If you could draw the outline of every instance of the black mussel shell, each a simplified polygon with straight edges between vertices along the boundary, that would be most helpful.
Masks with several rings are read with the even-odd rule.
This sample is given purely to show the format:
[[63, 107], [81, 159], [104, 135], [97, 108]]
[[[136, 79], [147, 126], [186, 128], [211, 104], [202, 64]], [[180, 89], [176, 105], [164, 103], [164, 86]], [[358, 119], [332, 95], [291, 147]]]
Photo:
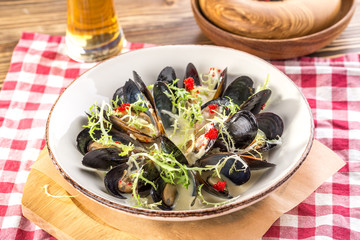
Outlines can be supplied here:
[[[209, 126], [211, 127], [203, 127], [203, 130], [197, 132], [196, 136], [195, 137], [195, 144], [199, 146], [200, 144], [200, 147], [196, 147], [196, 145], [192, 151], [195, 155], [196, 153], [196, 158], [200, 158], [207, 154], [209, 152], [210, 152], [217, 140], [219, 136], [219, 134], [214, 138], [209, 139], [206, 137], [202, 138], [201, 136], [206, 136], [206, 134], [214, 128], [218, 131], [219, 131], [219, 126], [218, 124], [214, 124], [210, 122], [205, 125]], [[200, 140], [204, 141], [199, 143], [198, 145], [198, 141], [202, 141]]]
[[200, 86], [201, 84], [201, 83], [198, 72], [195, 66], [191, 63], [189, 63], [186, 68], [185, 75], [185, 76], [184, 80], [190, 77], [192, 77], [194, 80], [194, 82], [196, 86]]
[[[89, 143], [93, 142], [93, 140], [91, 137], [89, 133], [89, 129], [88, 128], [84, 128], [78, 135], [76, 141], [77, 145], [77, 149], [84, 155], [88, 152], [88, 147]], [[101, 135], [101, 132], [99, 131], [94, 131], [94, 137], [97, 139], [99, 139]]]
[[[162, 125], [158, 124], [156, 113], [150, 111], [150, 108], [152, 108], [150, 101], [148, 100], [140, 90], [137, 84], [133, 80], [129, 79], [124, 86], [116, 90], [113, 97], [113, 101], [117, 101], [115, 100], [118, 99], [117, 103], [119, 106], [123, 103], [127, 103], [131, 104], [140, 100], [143, 102], [142, 107], [147, 108], [147, 110], [143, 112], [150, 118], [151, 123], [155, 126], [156, 131], [156, 135], [163, 131]], [[140, 131], [135, 129], [135, 127], [130, 127], [124, 122], [114, 115], [110, 115], [109, 121], [113, 123], [114, 127], [129, 134], [137, 135], [136, 137], [139, 141], [146, 142], [153, 142], [153, 138], [150, 136], [148, 136]]]
[[[251, 175], [250, 170], [248, 166], [245, 161], [244, 161], [239, 157], [235, 157], [237, 155], [233, 155], [234, 157], [229, 159], [225, 164], [221, 171], [221, 173], [234, 183], [234, 184], [239, 185], [246, 183], [250, 178]], [[233, 166], [235, 162], [235, 167], [233, 167]]]
[[121, 164], [113, 168], [109, 171], [107, 173], [105, 176], [104, 181], [105, 186], [108, 191], [108, 192], [117, 197], [122, 199], [126, 199], [126, 197], [122, 195], [124, 194], [119, 190], [118, 184], [119, 186], [119, 181], [123, 178], [127, 171], [128, 167], [128, 165], [126, 164]]
[[[113, 101], [115, 101], [118, 99], [117, 103], [119, 106], [123, 103], [127, 103], [131, 104], [141, 99], [141, 100], [145, 101], [145, 99], [143, 95], [138, 86], [133, 80], [129, 79], [124, 85], [116, 90], [113, 96]], [[146, 107], [148, 106], [143, 106]]]
[[[148, 180], [152, 182], [153, 182], [158, 178], [160, 177], [160, 174], [156, 167], [154, 162], [150, 160], [149, 160], [141, 167], [140, 171], [144, 171], [143, 172], [142, 176]], [[150, 193], [151, 185], [146, 183], [146, 182], [141, 179], [139, 179], [137, 190], [142, 198], [143, 197], [144, 197]]]
[[161, 205], [157, 206], [161, 209], [164, 210], [172, 210], [172, 207], [176, 199], [177, 195], [177, 190], [175, 185], [168, 183], [164, 182], [164, 181], [160, 176], [154, 183], [156, 187], [157, 188], [151, 187], [150, 194], [154, 202], [160, 202], [161, 200]]
[[265, 89], [263, 90], [258, 92], [250, 97], [247, 101], [243, 103], [240, 107], [242, 110], [246, 110], [250, 111], [254, 114], [258, 114], [264, 108], [266, 103], [270, 97], [271, 95], [271, 90], [269, 89]]
[[134, 127], [133, 126], [129, 126], [123, 121], [119, 118], [113, 115], [110, 115], [110, 120], [112, 123], [114, 128], [115, 128], [120, 131], [124, 131], [126, 134], [134, 136], [138, 141], [145, 143], [154, 142], [155, 140], [155, 138], [144, 133], [143, 133]]
[[209, 101], [201, 106], [201, 108], [202, 110], [208, 106], [208, 105], [217, 104], [219, 106], [224, 106], [229, 105], [230, 101], [228, 98], [220, 97], [222, 98], [217, 98], [210, 101]]
[[165, 136], [160, 136], [161, 148], [162, 151], [168, 154], [172, 154], [172, 155], [179, 163], [188, 165], [188, 162], [186, 158], [179, 148], [168, 138]]
[[253, 82], [251, 78], [247, 76], [241, 76], [237, 78], [231, 83], [229, 85], [226, 89], [223, 95], [223, 97], [228, 98], [230, 98], [233, 102], [239, 106], [245, 101], [252, 95], [254, 94]]
[[258, 124], [259, 129], [264, 132], [267, 138], [267, 139], [271, 140], [272, 139], [276, 139], [277, 137], [281, 137], [283, 132], [284, 126], [284, 124], [282, 120], [279, 116], [274, 113], [270, 112], [263, 112], [265, 113], [260, 113], [256, 115], [256, 119]]
[[159, 115], [163, 125], [165, 129], [170, 129], [174, 123], [174, 119], [162, 110], [172, 113], [176, 114], [177, 113], [177, 109], [173, 107], [173, 103], [169, 97], [171, 95], [171, 91], [168, 87], [164, 82], [158, 82], [154, 84], [153, 91], [154, 98], [157, 111], [158, 115]]
[[[172, 67], [168, 66], [162, 70], [158, 76], [157, 81], [159, 82], [163, 82], [170, 85], [171, 84], [176, 80], [176, 75], [175, 71]], [[175, 86], [178, 87], [178, 85], [176, 82]]]
[[151, 104], [154, 109], [155, 107], [155, 105], [153, 97], [151, 93], [144, 82], [143, 81], [140, 76], [136, 71], [133, 71], [133, 75], [135, 84], [136, 84], [141, 92], [150, 103]]
[[199, 173], [196, 173], [195, 176], [197, 183], [198, 181], [198, 185], [203, 185], [202, 188], [205, 191], [215, 196], [223, 198], [229, 199], [233, 198], [229, 193], [228, 191], [219, 191], [217, 190], [213, 187], [205, 180], [203, 178]]
[[276, 166], [274, 163], [267, 162], [266, 160], [259, 160], [255, 159], [250, 155], [242, 155], [241, 157], [248, 165], [251, 171], [252, 170], [258, 170], [266, 168], [270, 168]]
[[158, 130], [163, 133], [164, 133], [163, 125], [160, 122], [161, 118], [160, 120], [159, 114], [157, 111], [154, 98], [150, 91], [137, 72], [133, 71], [133, 74], [135, 82], [142, 93], [144, 97], [150, 104], [154, 112], [152, 114], [150, 111], [146, 111], [146, 112], [153, 120], [157, 120], [156, 121], [152, 122], [157, 125]]
[[146, 151], [143, 145], [138, 141], [132, 138], [127, 134], [120, 131], [115, 128], [113, 128], [109, 133], [109, 134], [114, 142], [119, 142], [125, 145], [133, 144], [135, 148], [141, 149], [142, 151], [146, 152]]
[[217, 153], [219, 154], [214, 154], [210, 155], [198, 160], [196, 163], [202, 167], [204, 167], [208, 165], [215, 165], [220, 162], [226, 161], [225, 165], [223, 167], [220, 172], [222, 175], [226, 177], [236, 185], [240, 185], [245, 183], [249, 180], [251, 175], [249, 167], [245, 161], [235, 154], [231, 153]]
[[87, 167], [94, 168], [100, 170], [109, 170], [112, 166], [116, 166], [123, 163], [126, 163], [128, 159], [128, 156], [120, 156], [121, 151], [119, 149], [115, 148], [100, 148], [86, 153], [83, 158], [82, 164]]
[[216, 99], [222, 96], [224, 93], [227, 83], [227, 68], [226, 68], [221, 72], [220, 76], [221, 80], [220, 81], [215, 87], [216, 91], [213, 97], [213, 99]]
[[244, 148], [250, 144], [252, 143], [252, 142], [255, 138], [257, 134], [258, 128], [257, 122], [255, 117], [250, 111], [244, 110], [240, 110], [229, 118], [225, 125], [230, 135], [235, 143], [235, 147], [240, 149]]
[[[271, 112], [263, 112], [265, 113], [260, 113], [256, 115], [256, 117], [258, 124], [259, 128], [265, 135], [266, 139], [271, 140], [276, 139], [282, 136], [284, 125], [282, 119], [277, 115]], [[274, 147], [278, 145], [277, 144], [266, 142], [265, 142], [256, 150], [262, 152], [268, 151]]]

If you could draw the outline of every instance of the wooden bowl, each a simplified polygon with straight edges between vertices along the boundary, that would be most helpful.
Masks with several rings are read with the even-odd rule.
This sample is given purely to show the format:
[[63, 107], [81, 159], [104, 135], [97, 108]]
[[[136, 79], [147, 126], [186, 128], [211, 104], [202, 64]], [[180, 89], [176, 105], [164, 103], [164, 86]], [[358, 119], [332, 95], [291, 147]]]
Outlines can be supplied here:
[[199, 0], [191, 0], [191, 4], [194, 16], [200, 28], [207, 37], [215, 44], [229, 47], [244, 51], [265, 59], [287, 59], [307, 55], [312, 53], [325, 46], [334, 40], [346, 27], [350, 21], [355, 11], [355, 0], [343, 0], [341, 6], [338, 16], [334, 24], [322, 30], [305, 36], [283, 39], [264, 39], [252, 38], [228, 32], [215, 25], [204, 16], [199, 5]]

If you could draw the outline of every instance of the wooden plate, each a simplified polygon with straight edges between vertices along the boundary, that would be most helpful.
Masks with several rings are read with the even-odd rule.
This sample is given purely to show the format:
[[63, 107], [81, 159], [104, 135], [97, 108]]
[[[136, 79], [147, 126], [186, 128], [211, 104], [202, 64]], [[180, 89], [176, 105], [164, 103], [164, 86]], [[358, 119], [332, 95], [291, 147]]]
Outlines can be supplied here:
[[320, 31], [305, 36], [285, 39], [260, 39], [247, 37], [228, 32], [213, 24], [203, 15], [199, 5], [199, 0], [191, 0], [191, 4], [194, 16], [199, 26], [205, 35], [215, 44], [229, 47], [244, 51], [266, 59], [285, 59], [297, 57], [310, 54], [325, 46], [335, 39], [347, 26], [351, 19], [355, 11], [355, 0], [343, 0], [342, 2], [340, 11], [334, 24]]

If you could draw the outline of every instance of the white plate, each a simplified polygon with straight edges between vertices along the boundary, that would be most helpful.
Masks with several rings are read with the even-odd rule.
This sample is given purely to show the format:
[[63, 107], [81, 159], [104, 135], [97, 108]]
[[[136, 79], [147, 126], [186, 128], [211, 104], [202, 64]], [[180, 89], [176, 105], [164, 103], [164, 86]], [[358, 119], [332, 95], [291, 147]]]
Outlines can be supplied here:
[[[47, 144], [52, 160], [66, 180], [76, 188], [90, 198], [107, 207], [111, 207], [127, 213], [143, 217], [162, 220], [195, 220], [213, 217], [229, 213], [257, 202], [276, 189], [295, 173], [307, 155], [312, 145], [314, 128], [312, 114], [305, 98], [293, 82], [285, 75], [269, 63], [256, 57], [240, 51], [222, 47], [193, 45], [175, 45], [150, 48], [132, 51], [113, 58], [99, 64], [82, 75], [71, 83], [58, 99], [49, 115], [46, 134]], [[116, 198], [107, 193], [103, 183], [97, 175], [82, 166], [82, 156], [76, 147], [76, 137], [86, 120], [85, 113], [94, 102], [100, 103], [104, 100], [109, 102], [113, 95], [114, 91], [132, 77], [132, 71], [135, 70], [142, 78], [146, 84], [153, 84], [161, 70], [167, 66], [171, 66], [175, 69], [178, 78], [182, 78], [186, 67], [189, 62], [193, 63], [200, 73], [207, 73], [210, 67], [228, 68], [228, 83], [240, 75], [247, 75], [254, 80], [255, 86], [262, 85], [268, 74], [270, 79], [269, 87], [273, 92], [265, 110], [274, 112], [283, 118], [285, 129], [282, 137], [283, 141], [282, 146], [271, 151], [269, 160], [277, 166], [266, 171], [258, 181], [254, 184], [235, 201], [219, 207], [185, 211], [170, 211], [150, 210], [128, 206], [124, 201]]]

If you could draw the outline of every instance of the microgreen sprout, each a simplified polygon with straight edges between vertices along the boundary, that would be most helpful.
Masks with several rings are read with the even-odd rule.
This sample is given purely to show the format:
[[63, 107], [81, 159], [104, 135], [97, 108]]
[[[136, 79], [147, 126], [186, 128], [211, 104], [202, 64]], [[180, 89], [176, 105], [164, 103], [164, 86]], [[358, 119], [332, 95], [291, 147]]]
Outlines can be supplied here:
[[269, 78], [269, 74], [268, 74], [263, 85], [258, 87], [259, 88], [255, 91], [257, 92], [267, 89], [268, 89]]
[[[112, 112], [115, 116], [117, 116], [130, 127], [133, 127], [140, 131], [145, 131], [151, 135], [152, 136], [156, 136], [157, 132], [155, 126], [151, 121], [151, 117], [146, 114], [148, 113], [144, 113], [149, 109], [146, 107], [147, 103], [146, 101], [142, 99], [138, 99], [137, 101], [131, 104], [127, 104], [126, 108], [121, 108], [121, 111], [117, 111], [118, 108], [115, 107]], [[123, 105], [127, 103], [122, 104]]]
[[203, 185], [202, 183], [198, 188], [197, 193], [198, 193], [198, 197], [202, 203], [208, 205], [216, 207], [227, 204], [228, 203], [232, 202], [236, 199], [234, 198], [221, 202], [210, 202], [205, 199], [202, 193], [202, 189]]
[[[118, 155], [123, 156], [127, 155], [134, 149], [134, 145], [130, 143], [128, 145], [113, 141], [112, 137], [109, 133], [112, 127], [112, 123], [108, 120], [112, 110], [112, 107], [104, 101], [103, 101], [100, 108], [100, 110], [96, 103], [90, 107], [90, 112], [88, 116], [88, 124], [82, 127], [89, 128], [88, 132], [91, 137], [94, 141], [99, 143], [105, 146], [115, 146], [123, 151]], [[95, 131], [100, 131], [101, 133], [100, 138], [96, 138]]]

